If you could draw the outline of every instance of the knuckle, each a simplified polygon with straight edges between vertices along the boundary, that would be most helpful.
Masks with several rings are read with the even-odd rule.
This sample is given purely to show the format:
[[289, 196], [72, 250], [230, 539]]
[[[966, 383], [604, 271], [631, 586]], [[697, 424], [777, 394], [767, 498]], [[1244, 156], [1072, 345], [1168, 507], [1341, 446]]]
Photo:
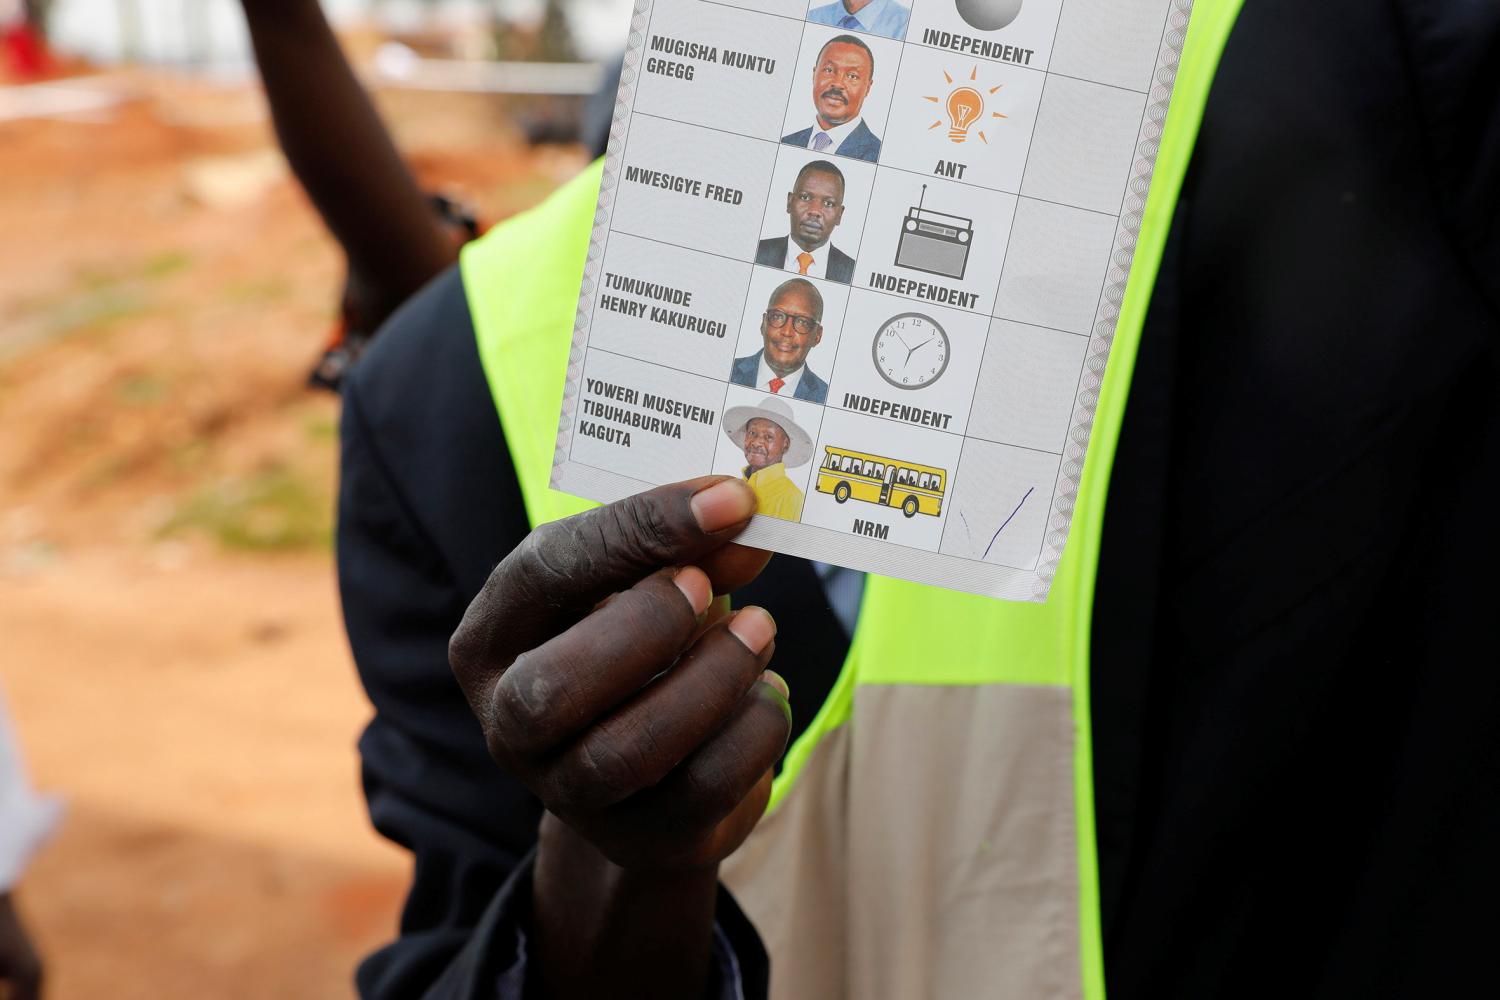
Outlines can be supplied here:
[[730, 708], [744, 695], [760, 672], [758, 660], [729, 631], [727, 625], [720, 624], [715, 630], [712, 642], [695, 651], [695, 655], [710, 659], [714, 669], [692, 671], [692, 676], [699, 688], [704, 701]]
[[632, 714], [613, 718], [601, 723], [590, 737], [603, 742], [618, 759], [632, 792], [656, 784], [678, 763], [658, 739], [650, 719]]
[[705, 822], [711, 824], [732, 811], [743, 797], [731, 771], [716, 753], [689, 765], [684, 775], [686, 800], [690, 803], [693, 812], [705, 817]]
[[666, 564], [675, 561], [673, 557], [683, 546], [686, 540], [681, 526], [675, 524], [661, 499], [650, 494], [641, 494], [609, 507], [612, 530], [624, 544], [657, 564]]
[[615, 619], [613, 631], [617, 649], [635, 657], [652, 656], [666, 659], [660, 666], [664, 669], [681, 649], [686, 639], [684, 632], [692, 629], [694, 618], [672, 584], [653, 582], [618, 595], [610, 609], [611, 617]]
[[638, 786], [637, 771], [627, 757], [607, 739], [591, 736], [580, 743], [567, 765], [558, 770], [553, 783], [557, 807], [573, 811], [593, 812], [615, 804], [628, 797]]
[[556, 705], [559, 697], [555, 686], [548, 682], [544, 672], [530, 669], [529, 657], [523, 654], [494, 686], [488, 730], [511, 753], [522, 756], [529, 756], [542, 751], [548, 746], [557, 715]]
[[765, 750], [777, 756], [783, 750], [792, 730], [792, 722], [789, 703], [767, 685], [766, 689], [753, 689], [755, 711], [761, 720], [757, 732]]
[[515, 765], [517, 756], [505, 739], [503, 731], [495, 727], [485, 727], [484, 732], [486, 747], [491, 759], [504, 768], [510, 771]]
[[526, 600], [553, 603], [549, 598], [556, 586], [588, 575], [590, 571], [587, 546], [580, 544], [578, 532], [580, 518], [572, 518], [562, 521], [552, 522], [532, 531], [502, 565], [511, 564], [501, 583]]
[[450, 638], [448, 648], [448, 657], [451, 668], [461, 678], [471, 675], [479, 671], [484, 657], [484, 643], [477, 629], [467, 616]]

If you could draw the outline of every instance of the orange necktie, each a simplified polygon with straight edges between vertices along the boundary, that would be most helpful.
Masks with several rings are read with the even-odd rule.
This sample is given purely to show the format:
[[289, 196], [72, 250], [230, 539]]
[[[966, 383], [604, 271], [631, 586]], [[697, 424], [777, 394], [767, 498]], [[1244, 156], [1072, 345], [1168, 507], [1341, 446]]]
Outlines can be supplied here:
[[800, 275], [807, 275], [814, 260], [813, 256], [806, 252], [802, 252], [797, 258], [800, 267], [799, 272]]
[[777, 377], [769, 381], [769, 387], [772, 394], [779, 394], [780, 389], [786, 384], [784, 379]]

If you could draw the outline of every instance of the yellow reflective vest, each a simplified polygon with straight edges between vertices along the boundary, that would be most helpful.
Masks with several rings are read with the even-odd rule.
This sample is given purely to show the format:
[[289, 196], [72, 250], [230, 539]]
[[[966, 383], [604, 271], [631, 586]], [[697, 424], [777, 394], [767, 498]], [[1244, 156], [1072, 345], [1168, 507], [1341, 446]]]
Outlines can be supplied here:
[[[903, 1000], [920, 997], [1102, 1000], [1105, 994], [1094, 825], [1089, 693], [1091, 615], [1106, 494], [1144, 318], [1210, 86], [1242, 0], [1198, 0], [1178, 70], [1147, 200], [1125, 207], [1143, 216], [1107, 369], [1097, 380], [1098, 405], [1067, 546], [1046, 604], [1009, 603], [877, 577], [869, 578], [849, 654], [837, 683], [805, 734], [790, 748], [765, 819], [723, 869], [723, 878], [754, 923], [771, 956], [772, 996], [789, 1000]], [[548, 488], [578, 298], [604, 165], [597, 163], [539, 207], [507, 222], [464, 250], [462, 272], [482, 358], [532, 525], [575, 514], [593, 505]], [[1163, 102], [1170, 80], [1152, 100]]]

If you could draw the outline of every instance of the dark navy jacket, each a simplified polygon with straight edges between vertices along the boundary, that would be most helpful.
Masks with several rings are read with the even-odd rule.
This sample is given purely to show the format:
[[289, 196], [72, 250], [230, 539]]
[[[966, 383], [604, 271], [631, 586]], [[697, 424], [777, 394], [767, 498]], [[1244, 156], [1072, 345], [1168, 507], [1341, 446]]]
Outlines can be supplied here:
[[[835, 154], [876, 163], [879, 157], [882, 141], [861, 120], [838, 147], [833, 150]], [[814, 129], [810, 127], [783, 137], [782, 143], [809, 149]]]
[[[760, 240], [757, 249], [756, 264], [784, 269], [790, 236]], [[828, 280], [850, 285], [854, 276], [855, 260], [829, 243], [829, 253], [826, 275]]]
[[[1493, 951], [1500, 932], [1500, 670], [1495, 670], [1500, 451], [1500, 5], [1490, 0], [1247, 0], [1215, 85], [1146, 326], [1109, 495], [1092, 631], [1094, 757], [1106, 969], [1111, 999], [1457, 997], [1493, 980]], [[493, 566], [527, 533], [526, 520], [456, 274], [446, 275], [409, 304], [376, 340], [346, 392], [339, 559], [348, 634], [376, 714], [361, 743], [371, 815], [380, 831], [414, 851], [414, 881], [398, 940], [360, 970], [365, 997], [415, 998], [450, 970], [436, 997], [482, 996], [514, 945], [498, 925], [524, 921], [524, 858], [535, 841], [537, 805], [494, 765], [446, 664], [446, 640]], [[795, 717], [805, 725], [829, 686], [847, 643], [807, 563], [780, 557], [744, 601], [767, 605], [782, 627], [776, 668], [790, 677]], [[479, 924], [510, 873], [523, 888]], [[754, 992], [754, 940], [740, 938]]]
[[[829, 385], [804, 365], [801, 379], [794, 394], [794, 398], [822, 404], [826, 402]], [[730, 379], [731, 383], [755, 388], [763, 351], [759, 351], [752, 355], [736, 359], [732, 367]]]

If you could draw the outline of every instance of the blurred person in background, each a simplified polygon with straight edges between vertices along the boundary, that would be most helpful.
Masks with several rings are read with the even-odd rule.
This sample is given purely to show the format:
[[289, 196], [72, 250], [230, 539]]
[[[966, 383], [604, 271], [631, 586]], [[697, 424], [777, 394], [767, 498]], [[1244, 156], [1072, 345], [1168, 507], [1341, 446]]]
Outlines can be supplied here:
[[46, 0], [0, 0], [0, 47], [3, 51], [6, 72], [11, 76], [22, 81], [38, 79], [45, 76], [52, 69], [52, 60], [47, 48], [44, 29], [46, 8]]
[[[536, 210], [497, 227], [393, 317], [345, 388], [338, 555], [347, 631], [376, 715], [361, 740], [366, 795], [377, 829], [413, 852], [415, 872], [398, 939], [361, 966], [358, 987], [369, 998], [663, 997], [778, 997], [993, 996], [1159, 1000], [1469, 996], [1491, 978], [1500, 833], [1500, 675], [1491, 668], [1500, 424], [1494, 401], [1500, 350], [1500, 7], [1487, 3], [1198, 0], [1169, 133], [1187, 146], [1155, 222], [1160, 257], [1134, 267], [1152, 289], [1135, 356], [1115, 348], [1129, 385], [1104, 455], [1108, 491], [1081, 498], [1068, 554], [1093, 560], [1043, 605], [1012, 605], [871, 578], [862, 611], [834, 598], [807, 562], [727, 546], [754, 510], [749, 490], [730, 479], [674, 484], [593, 512], [547, 490], [568, 352], [601, 171], [597, 166]], [[1079, 735], [1058, 681], [954, 687], [922, 680], [864, 684], [841, 704], [834, 683], [857, 630], [859, 657], [903, 655], [914, 672], [934, 665], [925, 645], [956, 634], [978, 670], [1036, 668], [1084, 687], [1089, 739]], [[762, 823], [772, 762], [825, 703], [836, 708], [785, 801]], [[901, 838], [972, 829], [975, 817], [996, 825], [947, 851], [901, 850]], [[1043, 623], [1020, 644], [990, 622]], [[1040, 767], [1042, 796], [1006, 795]], [[733, 894], [717, 882], [726, 856], [740, 865]], [[1063, 663], [1049, 656], [1053, 642], [1078, 643]], [[708, 601], [733, 591], [737, 614]], [[1075, 759], [1092, 777], [1074, 789]]]
[[16, 904], [14, 892], [31, 857], [52, 832], [58, 821], [61, 808], [57, 801], [37, 795], [31, 787], [3, 698], [0, 696], [0, 998], [7, 1000], [37, 1000], [42, 994], [43, 964]]
[[443, 195], [424, 194], [347, 60], [317, 0], [241, 0], [279, 141], [294, 173], [346, 256], [347, 275], [333, 336], [310, 375], [310, 384], [336, 390], [380, 325], [421, 286], [455, 261], [461, 246], [481, 234], [480, 224], [471, 209]]

